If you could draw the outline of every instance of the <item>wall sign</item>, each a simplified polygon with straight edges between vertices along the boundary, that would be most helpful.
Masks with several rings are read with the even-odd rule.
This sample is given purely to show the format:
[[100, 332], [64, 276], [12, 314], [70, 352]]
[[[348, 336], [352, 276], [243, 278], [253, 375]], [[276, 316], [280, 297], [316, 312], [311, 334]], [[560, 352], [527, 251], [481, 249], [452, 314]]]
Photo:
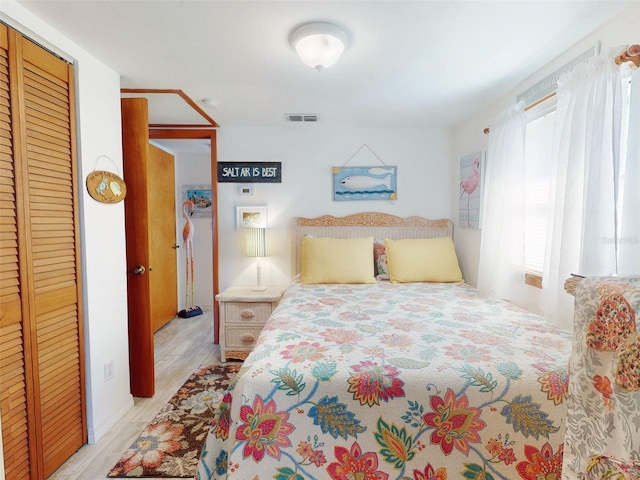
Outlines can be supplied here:
[[217, 181], [220, 183], [224, 182], [243, 183], [281, 183], [282, 179], [281, 162], [219, 162], [217, 168]]
[[93, 199], [101, 203], [112, 204], [122, 201], [126, 196], [127, 191], [125, 181], [118, 174], [108, 171], [96, 169], [99, 161], [103, 159], [109, 160], [118, 172], [117, 164], [109, 157], [104, 154], [96, 158], [96, 164], [94, 170], [86, 177], [86, 187], [89, 194]]
[[126, 196], [126, 185], [121, 177], [111, 172], [107, 171], [92, 171], [87, 177], [86, 184], [89, 195], [96, 201], [107, 204], [121, 202]]

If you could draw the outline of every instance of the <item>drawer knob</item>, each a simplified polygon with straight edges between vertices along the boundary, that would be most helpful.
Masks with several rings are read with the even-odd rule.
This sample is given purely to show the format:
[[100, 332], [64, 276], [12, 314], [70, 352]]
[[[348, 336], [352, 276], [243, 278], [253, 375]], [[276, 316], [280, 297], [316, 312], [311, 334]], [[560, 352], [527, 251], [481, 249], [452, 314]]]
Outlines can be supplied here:
[[254, 336], [250, 335], [243, 335], [241, 339], [243, 344], [251, 344], [255, 343], [256, 340]]
[[241, 317], [244, 319], [250, 319], [254, 317], [255, 317], [255, 313], [251, 310], [243, 310], [241, 313]]

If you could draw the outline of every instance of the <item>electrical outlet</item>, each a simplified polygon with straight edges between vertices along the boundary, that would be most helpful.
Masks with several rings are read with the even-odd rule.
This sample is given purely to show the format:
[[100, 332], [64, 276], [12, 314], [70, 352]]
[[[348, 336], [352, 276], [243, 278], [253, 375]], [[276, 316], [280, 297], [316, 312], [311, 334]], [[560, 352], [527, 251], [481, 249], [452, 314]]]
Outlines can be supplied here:
[[114, 375], [114, 368], [113, 361], [110, 360], [104, 364], [104, 376], [105, 382], [107, 382], [113, 379]]

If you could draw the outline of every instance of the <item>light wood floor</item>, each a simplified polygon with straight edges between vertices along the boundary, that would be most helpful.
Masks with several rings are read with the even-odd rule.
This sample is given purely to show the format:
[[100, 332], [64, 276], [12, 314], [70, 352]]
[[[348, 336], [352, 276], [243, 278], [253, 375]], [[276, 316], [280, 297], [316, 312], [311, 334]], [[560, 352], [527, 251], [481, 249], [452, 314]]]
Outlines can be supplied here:
[[213, 344], [213, 326], [212, 313], [205, 311], [203, 315], [186, 319], [176, 318], [155, 333], [155, 358], [156, 392], [154, 397], [147, 399], [135, 398], [135, 406], [120, 419], [115, 426], [94, 445], [85, 445], [50, 477], [51, 480], [104, 480], [109, 471], [161, 408], [200, 365], [220, 364], [219, 346]]

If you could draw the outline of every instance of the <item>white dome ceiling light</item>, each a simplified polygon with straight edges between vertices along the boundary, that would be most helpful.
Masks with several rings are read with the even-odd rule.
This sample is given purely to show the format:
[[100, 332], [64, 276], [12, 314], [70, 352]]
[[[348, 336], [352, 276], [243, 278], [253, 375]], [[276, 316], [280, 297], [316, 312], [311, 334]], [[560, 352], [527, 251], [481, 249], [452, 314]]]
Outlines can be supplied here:
[[301, 25], [291, 33], [290, 40], [290, 44], [298, 54], [303, 63], [319, 71], [335, 64], [339, 59], [342, 54], [349, 46], [349, 38], [345, 31], [333, 23], [325, 22], [312, 22]]

